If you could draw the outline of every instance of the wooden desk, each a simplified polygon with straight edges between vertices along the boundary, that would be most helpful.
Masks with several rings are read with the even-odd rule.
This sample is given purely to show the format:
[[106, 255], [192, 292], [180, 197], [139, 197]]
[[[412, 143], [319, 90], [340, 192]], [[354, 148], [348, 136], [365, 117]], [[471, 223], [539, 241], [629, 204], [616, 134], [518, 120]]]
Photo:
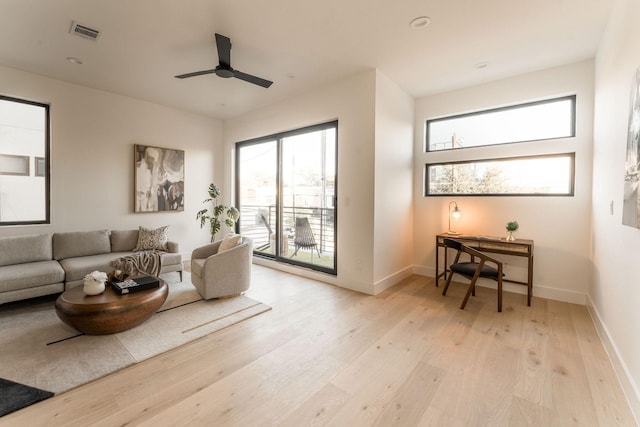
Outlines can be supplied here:
[[[527, 286], [527, 305], [531, 306], [533, 275], [533, 262], [534, 240], [518, 239], [514, 241], [508, 241], [501, 239], [478, 236], [466, 235], [450, 235], [447, 233], [441, 233], [436, 236], [436, 287], [441, 276], [446, 277], [448, 271], [447, 252], [444, 242], [444, 238], [451, 238], [461, 242], [465, 245], [484, 252], [494, 253], [527, 258], [527, 282], [519, 281], [503, 278], [503, 281], [525, 285]], [[444, 271], [439, 274], [439, 256], [440, 248], [444, 248]]]

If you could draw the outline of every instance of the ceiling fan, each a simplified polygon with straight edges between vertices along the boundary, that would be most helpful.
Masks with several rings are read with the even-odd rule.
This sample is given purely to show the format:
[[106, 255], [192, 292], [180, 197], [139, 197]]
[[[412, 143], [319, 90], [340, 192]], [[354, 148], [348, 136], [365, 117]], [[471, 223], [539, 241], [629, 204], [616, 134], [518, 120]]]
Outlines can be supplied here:
[[214, 69], [199, 71], [175, 76], [176, 78], [181, 79], [215, 73], [218, 77], [229, 78], [234, 77], [247, 82], [266, 88], [270, 87], [273, 82], [265, 79], [241, 72], [232, 68], [230, 64], [230, 60], [231, 42], [229, 38], [217, 33], [215, 35], [219, 60], [219, 65]]

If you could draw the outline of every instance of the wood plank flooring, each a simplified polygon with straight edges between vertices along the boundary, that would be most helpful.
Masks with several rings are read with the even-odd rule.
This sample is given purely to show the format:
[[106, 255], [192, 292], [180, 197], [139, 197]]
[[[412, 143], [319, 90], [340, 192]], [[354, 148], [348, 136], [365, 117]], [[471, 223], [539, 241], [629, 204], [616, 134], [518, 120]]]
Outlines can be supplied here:
[[254, 265], [252, 289], [246, 294], [273, 307], [269, 312], [0, 419], [0, 425], [31, 426], [325, 426], [636, 426], [635, 421], [585, 307], [536, 298], [528, 308], [525, 296], [505, 293], [503, 314], [495, 312], [495, 290], [479, 288], [464, 310], [458, 310], [466, 286], [453, 283], [445, 298], [430, 277], [413, 276], [377, 296], [368, 296], [263, 267]]

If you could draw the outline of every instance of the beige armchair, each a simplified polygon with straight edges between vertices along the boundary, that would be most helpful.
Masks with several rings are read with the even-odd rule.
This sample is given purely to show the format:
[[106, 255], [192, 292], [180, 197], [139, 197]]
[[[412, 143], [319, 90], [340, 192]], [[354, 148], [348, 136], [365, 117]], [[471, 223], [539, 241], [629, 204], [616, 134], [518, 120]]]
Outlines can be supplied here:
[[222, 241], [218, 241], [193, 250], [191, 258], [191, 280], [193, 284], [204, 299], [210, 299], [238, 295], [247, 290], [250, 286], [252, 255], [252, 239], [243, 236], [239, 244], [232, 248], [218, 253]]

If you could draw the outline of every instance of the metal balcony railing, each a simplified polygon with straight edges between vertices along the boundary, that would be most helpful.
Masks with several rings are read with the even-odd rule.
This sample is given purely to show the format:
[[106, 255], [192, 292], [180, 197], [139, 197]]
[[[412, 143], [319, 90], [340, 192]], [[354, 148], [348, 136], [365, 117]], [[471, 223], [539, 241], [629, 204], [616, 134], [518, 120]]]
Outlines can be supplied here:
[[[287, 256], [293, 251], [295, 234], [295, 217], [307, 217], [320, 253], [334, 254], [335, 245], [335, 208], [330, 208], [285, 206], [282, 210], [282, 219], [283, 229], [281, 241], [281, 256]], [[267, 253], [274, 253], [275, 245], [276, 221], [276, 206], [258, 205], [243, 205], [241, 209], [240, 224], [240, 233], [252, 238], [254, 243], [254, 250]]]

